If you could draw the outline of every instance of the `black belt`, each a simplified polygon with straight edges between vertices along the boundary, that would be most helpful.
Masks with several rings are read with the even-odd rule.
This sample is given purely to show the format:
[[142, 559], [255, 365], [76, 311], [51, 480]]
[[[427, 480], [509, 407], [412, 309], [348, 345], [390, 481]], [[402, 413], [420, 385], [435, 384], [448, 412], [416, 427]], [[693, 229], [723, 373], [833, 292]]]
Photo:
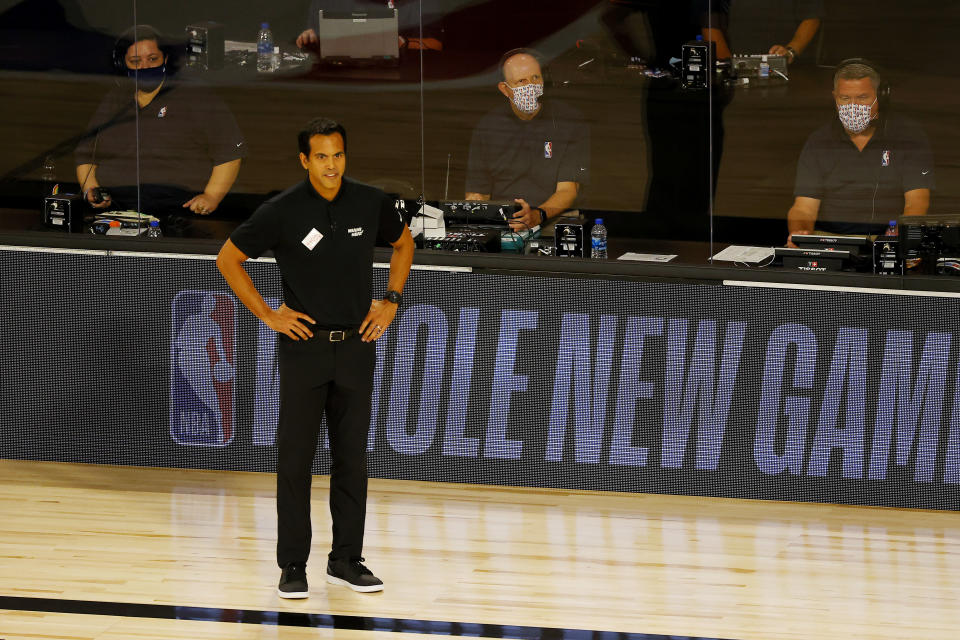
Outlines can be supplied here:
[[313, 330], [314, 338], [318, 338], [325, 341], [334, 342], [341, 342], [359, 334], [359, 331], [355, 329], [349, 329], [345, 330]]

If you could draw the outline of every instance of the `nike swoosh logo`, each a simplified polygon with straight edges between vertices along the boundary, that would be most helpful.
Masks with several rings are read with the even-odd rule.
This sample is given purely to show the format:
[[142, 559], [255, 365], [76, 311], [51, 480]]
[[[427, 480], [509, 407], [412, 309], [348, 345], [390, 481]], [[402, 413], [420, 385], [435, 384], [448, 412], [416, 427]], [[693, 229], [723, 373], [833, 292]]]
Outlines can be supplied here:
[[929, 170], [925, 170], [927, 171], [921, 171], [922, 176], [923, 175], [927, 175], [929, 172]]

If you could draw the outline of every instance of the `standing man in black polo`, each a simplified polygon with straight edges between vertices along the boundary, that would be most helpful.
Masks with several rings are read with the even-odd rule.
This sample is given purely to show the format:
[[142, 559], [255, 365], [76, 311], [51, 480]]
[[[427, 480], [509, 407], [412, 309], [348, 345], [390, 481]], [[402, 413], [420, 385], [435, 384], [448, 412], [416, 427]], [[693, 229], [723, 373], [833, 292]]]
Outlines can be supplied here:
[[[833, 95], [838, 118], [810, 135], [799, 158], [794, 192], [795, 201], [788, 213], [789, 234], [810, 234], [815, 230], [827, 233], [861, 235], [882, 233], [890, 221], [902, 215], [926, 215], [934, 183], [933, 158], [927, 137], [920, 126], [907, 118], [890, 113], [885, 99], [882, 107], [879, 94], [890, 91], [883, 84], [877, 70], [863, 59], [852, 59], [842, 63], [835, 74]], [[787, 246], [796, 247], [788, 237]]]
[[[282, 572], [277, 594], [284, 598], [308, 598], [306, 566], [311, 544], [310, 503], [311, 473], [322, 413], [326, 413], [332, 462], [329, 499], [333, 525], [333, 540], [327, 566], [327, 581], [363, 592], [381, 591], [384, 584], [361, 563], [367, 488], [366, 454], [375, 358], [375, 340], [381, 337], [395, 317], [413, 259], [414, 241], [391, 200], [382, 191], [344, 177], [347, 132], [340, 124], [328, 119], [316, 119], [298, 134], [300, 161], [309, 177], [265, 203], [229, 237], [218, 255], [217, 265], [229, 285], [251, 312], [277, 333], [280, 386], [277, 489], [278, 527], [277, 559]], [[282, 276], [284, 304], [274, 311], [267, 305], [241, 264], [249, 258], [256, 257], [272, 249]], [[378, 234], [393, 246], [387, 293], [383, 299], [371, 299], [374, 246]]]

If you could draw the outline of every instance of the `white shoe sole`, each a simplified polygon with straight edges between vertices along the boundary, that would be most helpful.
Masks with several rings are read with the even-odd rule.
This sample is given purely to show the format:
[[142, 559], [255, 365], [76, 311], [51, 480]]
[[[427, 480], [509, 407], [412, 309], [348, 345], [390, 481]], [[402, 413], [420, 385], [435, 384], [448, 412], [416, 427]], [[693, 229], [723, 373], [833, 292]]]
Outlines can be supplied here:
[[297, 592], [285, 592], [278, 589], [278, 594], [280, 598], [289, 599], [304, 599], [309, 597], [309, 591]]
[[357, 586], [343, 579], [327, 574], [326, 578], [327, 582], [331, 584], [345, 586], [355, 591], [366, 593], [383, 591], [383, 585]]

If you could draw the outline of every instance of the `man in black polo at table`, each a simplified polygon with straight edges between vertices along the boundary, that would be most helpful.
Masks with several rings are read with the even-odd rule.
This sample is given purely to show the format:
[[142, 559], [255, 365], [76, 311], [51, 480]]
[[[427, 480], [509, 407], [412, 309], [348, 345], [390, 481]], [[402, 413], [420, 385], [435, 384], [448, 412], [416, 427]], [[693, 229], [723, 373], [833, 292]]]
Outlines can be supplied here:
[[518, 48], [504, 55], [500, 62], [501, 80], [497, 87], [508, 102], [485, 115], [474, 130], [469, 152], [465, 200], [514, 201], [522, 206], [509, 224], [516, 231], [528, 230], [572, 207], [582, 186], [589, 181], [590, 153], [590, 131], [588, 125], [577, 111], [562, 102], [543, 99], [544, 83], [541, 62], [533, 51]]
[[[282, 571], [278, 592], [282, 598], [307, 598], [306, 566], [311, 544], [310, 503], [311, 469], [317, 445], [321, 411], [326, 414], [331, 455], [330, 506], [333, 524], [333, 540], [327, 567], [327, 581], [363, 592], [381, 591], [384, 584], [361, 563], [367, 488], [366, 449], [371, 413], [375, 344], [394, 319], [413, 258], [414, 242], [392, 200], [379, 190], [344, 177], [347, 132], [330, 119], [316, 119], [299, 134], [300, 161], [309, 177], [266, 202], [230, 236], [217, 257], [218, 268], [239, 299], [264, 323], [278, 333], [280, 408], [277, 440], [278, 454], [277, 487], [278, 531], [277, 559]], [[276, 310], [269, 309], [241, 263], [272, 249], [282, 277], [284, 303]], [[371, 300], [374, 247], [378, 234], [393, 246], [388, 286], [384, 299]]]
[[787, 216], [790, 235], [818, 232], [855, 235], [881, 234], [891, 221], [901, 215], [926, 215], [934, 182], [933, 158], [926, 135], [918, 125], [905, 117], [890, 113], [886, 98], [890, 92], [874, 66], [861, 58], [842, 62], [835, 74], [833, 96], [839, 119], [814, 132], [808, 139], [799, 158], [794, 194], [795, 201]]
[[[231, 112], [216, 95], [200, 86], [176, 83], [172, 78], [172, 47], [159, 32], [147, 25], [136, 25], [120, 36], [114, 47], [115, 71], [127, 77], [115, 88], [106, 94], [90, 122], [89, 131], [96, 134], [82, 141], [76, 151], [77, 177], [87, 201], [96, 209], [136, 210], [159, 217], [164, 231], [170, 235], [184, 235], [190, 225], [186, 213], [208, 215], [216, 210], [238, 176], [242, 159], [246, 154], [246, 143]], [[108, 195], [98, 197], [96, 187], [103, 187]]]

